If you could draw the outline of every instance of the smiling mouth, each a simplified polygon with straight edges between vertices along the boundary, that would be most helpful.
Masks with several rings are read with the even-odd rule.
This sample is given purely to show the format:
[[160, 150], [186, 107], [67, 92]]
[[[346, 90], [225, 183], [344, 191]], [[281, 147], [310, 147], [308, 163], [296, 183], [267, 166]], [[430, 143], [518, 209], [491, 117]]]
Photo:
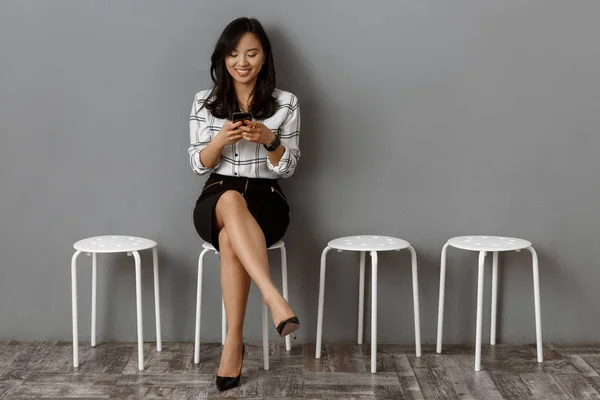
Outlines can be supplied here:
[[244, 77], [248, 76], [250, 71], [250, 69], [239, 69], [237, 68], [235, 69], [239, 76]]

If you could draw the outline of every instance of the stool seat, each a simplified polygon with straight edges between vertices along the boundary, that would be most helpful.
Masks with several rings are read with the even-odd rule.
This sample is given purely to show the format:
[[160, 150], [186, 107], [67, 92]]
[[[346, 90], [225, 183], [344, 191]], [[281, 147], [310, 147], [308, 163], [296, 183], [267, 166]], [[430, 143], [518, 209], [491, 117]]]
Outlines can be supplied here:
[[517, 238], [494, 236], [460, 236], [449, 239], [447, 243], [456, 248], [472, 251], [489, 251], [493, 252], [508, 251], [513, 251], [525, 249], [533, 245], [529, 241]]
[[157, 246], [157, 242], [152, 240], [139, 237], [120, 235], [107, 235], [103, 236], [96, 236], [80, 240], [75, 243], [73, 247], [78, 251], [90, 253], [115, 253], [124, 252], [139, 251], [153, 248]]
[[[268, 248], [268, 250], [272, 250], [281, 248], [285, 246], [285, 244], [284, 242], [280, 240]], [[210, 243], [206, 242], [201, 246], [205, 249], [211, 250], [212, 251], [216, 251], [215, 247]]]
[[389, 251], [406, 249], [410, 247], [410, 243], [402, 239], [387, 236], [371, 235], [357, 235], [355, 236], [351, 236], [343, 237], [332, 240], [328, 243], [329, 247], [340, 250], [357, 251]]

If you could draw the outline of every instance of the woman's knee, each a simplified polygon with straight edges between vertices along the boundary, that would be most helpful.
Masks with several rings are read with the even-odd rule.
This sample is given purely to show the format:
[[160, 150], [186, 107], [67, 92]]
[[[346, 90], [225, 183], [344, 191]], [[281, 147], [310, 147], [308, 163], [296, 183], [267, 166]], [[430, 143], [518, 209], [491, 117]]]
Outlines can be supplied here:
[[238, 192], [234, 190], [228, 190], [223, 193], [220, 197], [217, 203], [217, 207], [226, 208], [247, 207], [246, 202], [243, 196]]
[[222, 194], [217, 202], [215, 209], [217, 220], [220, 227], [223, 227], [228, 217], [238, 216], [239, 212], [243, 212], [247, 210], [247, 205], [246, 201], [242, 195], [238, 192], [233, 190], [228, 190]]

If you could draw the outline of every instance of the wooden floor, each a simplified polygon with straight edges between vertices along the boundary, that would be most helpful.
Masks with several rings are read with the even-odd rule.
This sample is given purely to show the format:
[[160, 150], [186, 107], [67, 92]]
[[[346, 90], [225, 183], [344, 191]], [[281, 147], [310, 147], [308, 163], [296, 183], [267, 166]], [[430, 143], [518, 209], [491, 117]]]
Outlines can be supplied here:
[[422, 359], [415, 358], [412, 345], [380, 345], [378, 352], [378, 374], [370, 374], [370, 346], [348, 344], [326, 345], [321, 360], [314, 359], [314, 344], [297, 345], [287, 354], [282, 344], [271, 344], [271, 371], [262, 371], [262, 346], [247, 345], [241, 387], [221, 393], [216, 390], [214, 380], [219, 361], [221, 346], [217, 344], [203, 344], [199, 366], [193, 365], [193, 345], [189, 343], [165, 343], [161, 353], [156, 353], [154, 344], [146, 344], [146, 370], [138, 372], [136, 345], [128, 343], [99, 344], [94, 350], [84, 343], [80, 349], [81, 367], [73, 370], [71, 342], [0, 342], [0, 399], [37, 399], [41, 398], [80, 399], [210, 399], [214, 398], [351, 400], [384, 399], [577, 399], [600, 399], [600, 346], [558, 346], [548, 345], [544, 347], [545, 363], [535, 362], [535, 346], [485, 346], [482, 353], [483, 370], [477, 374], [473, 370], [473, 347], [446, 346], [442, 355], [436, 354], [434, 346], [424, 345]]

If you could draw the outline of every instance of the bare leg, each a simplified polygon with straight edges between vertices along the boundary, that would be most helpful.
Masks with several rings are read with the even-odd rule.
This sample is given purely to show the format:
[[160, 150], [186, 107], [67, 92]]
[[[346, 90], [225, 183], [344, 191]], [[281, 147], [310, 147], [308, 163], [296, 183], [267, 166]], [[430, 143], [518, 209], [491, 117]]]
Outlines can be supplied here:
[[216, 206], [216, 217], [219, 228], [225, 227], [232, 247], [239, 260], [249, 275], [261, 292], [264, 301], [270, 309], [275, 326], [284, 320], [293, 316], [294, 314], [290, 307], [271, 280], [270, 275], [265, 238], [258, 224], [249, 211], [244, 197], [236, 191], [226, 191], [220, 198]]
[[231, 245], [226, 229], [224, 228], [220, 231], [219, 238], [219, 242], [221, 261], [221, 285], [227, 320], [227, 335], [222, 352], [220, 365], [217, 375], [225, 377], [231, 377], [236, 376], [240, 373], [242, 344], [243, 340], [243, 326], [249, 291], [251, 282], [250, 277], [235, 254]]

